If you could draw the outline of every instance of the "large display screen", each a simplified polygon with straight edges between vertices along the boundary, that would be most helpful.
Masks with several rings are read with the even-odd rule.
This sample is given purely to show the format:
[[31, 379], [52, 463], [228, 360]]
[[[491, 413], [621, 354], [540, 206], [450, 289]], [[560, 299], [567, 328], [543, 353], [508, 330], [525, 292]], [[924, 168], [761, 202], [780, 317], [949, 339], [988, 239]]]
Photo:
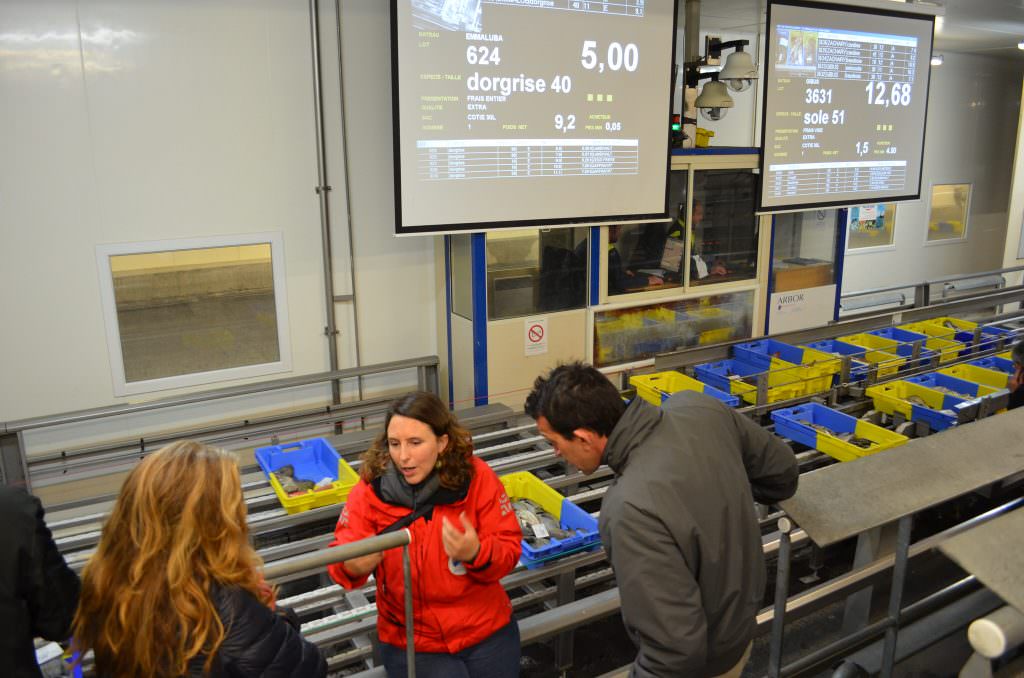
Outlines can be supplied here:
[[504, 227], [634, 221], [666, 218], [671, 93], [675, 27], [675, 0], [392, 0], [393, 97], [395, 140], [396, 233], [404, 234]]
[[930, 16], [853, 8], [786, 0], [775, 0], [769, 3], [762, 147], [761, 210], [770, 211], [919, 198], [934, 19]]

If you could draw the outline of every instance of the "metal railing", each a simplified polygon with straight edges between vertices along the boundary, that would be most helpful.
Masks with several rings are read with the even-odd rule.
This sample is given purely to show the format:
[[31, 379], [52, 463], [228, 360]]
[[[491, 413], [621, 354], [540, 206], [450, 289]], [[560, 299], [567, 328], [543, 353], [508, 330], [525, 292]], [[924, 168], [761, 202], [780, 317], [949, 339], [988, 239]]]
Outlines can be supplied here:
[[388, 533], [278, 561], [264, 567], [263, 572], [265, 579], [270, 580], [348, 560], [400, 547], [402, 551], [404, 590], [407, 674], [408, 678], [415, 678], [414, 618], [413, 611], [411, 568], [409, 553], [411, 534], [407, 528]]
[[883, 305], [886, 311], [897, 311], [905, 309], [922, 308], [932, 304], [933, 286], [939, 286], [939, 296], [941, 300], [946, 301], [958, 296], [957, 292], [968, 292], [980, 290], [996, 290], [1006, 288], [1005, 274], [1024, 271], [1024, 266], [1017, 266], [989, 271], [943, 276], [921, 282], [862, 290], [843, 294], [840, 299], [840, 313], [843, 318], [859, 315], [854, 313], [843, 313], [843, 311], [862, 311], [869, 308], [875, 308], [876, 314]]
[[389, 398], [342, 403], [265, 419], [168, 432], [118, 441], [84, 449], [58, 451], [31, 461], [27, 459], [24, 436], [27, 432], [76, 424], [87, 425], [101, 420], [146, 413], [319, 384], [333, 384], [379, 374], [416, 370], [417, 388], [437, 394], [439, 361], [436, 355], [273, 380], [159, 399], [143, 403], [120, 405], [0, 422], [0, 473], [5, 484], [22, 484], [31, 489], [33, 465], [46, 465], [46, 471], [59, 476], [88, 465], [88, 458], [96, 459], [91, 465], [104, 465], [112, 461], [133, 462], [139, 455], [180, 437], [190, 437], [217, 444], [235, 440], [251, 440], [254, 436], [265, 435], [292, 427], [297, 420], [311, 425], [330, 423], [351, 412], [360, 417], [384, 411]]

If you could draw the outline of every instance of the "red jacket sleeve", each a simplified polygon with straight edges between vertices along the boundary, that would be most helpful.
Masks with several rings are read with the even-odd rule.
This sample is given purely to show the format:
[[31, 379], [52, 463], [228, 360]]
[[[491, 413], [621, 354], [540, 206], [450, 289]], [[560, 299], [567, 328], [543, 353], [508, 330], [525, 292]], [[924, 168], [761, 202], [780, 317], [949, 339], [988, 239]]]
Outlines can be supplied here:
[[[376, 535], [375, 525], [371, 521], [372, 511], [369, 505], [370, 487], [361, 479], [350, 493], [347, 501], [343, 506], [335, 531], [335, 535], [329, 546], [338, 546]], [[328, 565], [328, 573], [335, 582], [347, 589], [359, 587], [366, 583], [369, 574], [358, 577], [351, 576], [340, 562]]]
[[473, 482], [480, 483], [479, 491], [475, 493], [474, 522], [480, 541], [480, 550], [472, 562], [464, 564], [470, 577], [482, 583], [498, 581], [513, 570], [520, 557], [522, 534], [509, 498], [496, 474], [483, 462], [476, 466]]

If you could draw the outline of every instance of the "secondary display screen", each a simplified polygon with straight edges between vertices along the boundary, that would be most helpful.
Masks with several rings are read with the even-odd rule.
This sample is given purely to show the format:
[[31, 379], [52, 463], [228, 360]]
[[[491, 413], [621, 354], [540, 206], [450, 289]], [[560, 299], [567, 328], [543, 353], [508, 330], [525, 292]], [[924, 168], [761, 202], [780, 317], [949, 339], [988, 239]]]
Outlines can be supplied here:
[[396, 232], [404, 234], [516, 226], [666, 219], [671, 92], [675, 27], [675, 0], [392, 0], [393, 99], [395, 139]]
[[761, 209], [767, 211], [919, 198], [934, 17], [872, 10], [839, 9], [828, 5], [782, 0], [769, 3], [762, 147]]

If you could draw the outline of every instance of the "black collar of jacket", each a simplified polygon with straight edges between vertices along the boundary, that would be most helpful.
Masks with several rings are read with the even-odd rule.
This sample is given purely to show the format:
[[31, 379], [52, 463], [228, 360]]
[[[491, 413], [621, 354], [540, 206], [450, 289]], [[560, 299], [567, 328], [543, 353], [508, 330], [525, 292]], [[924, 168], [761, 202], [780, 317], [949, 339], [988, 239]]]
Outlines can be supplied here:
[[610, 434], [601, 461], [608, 465], [616, 475], [620, 475], [624, 470], [633, 451], [642, 445], [661, 420], [663, 414], [660, 408], [655, 407], [637, 396], [628, 406]]

